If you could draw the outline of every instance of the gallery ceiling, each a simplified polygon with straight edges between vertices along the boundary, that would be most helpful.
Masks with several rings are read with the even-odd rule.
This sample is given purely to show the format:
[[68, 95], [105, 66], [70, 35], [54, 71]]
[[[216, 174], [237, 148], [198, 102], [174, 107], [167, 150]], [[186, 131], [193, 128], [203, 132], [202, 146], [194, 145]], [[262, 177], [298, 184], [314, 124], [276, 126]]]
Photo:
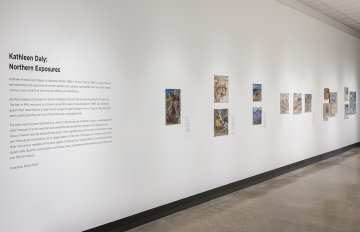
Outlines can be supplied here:
[[326, 15], [350, 27], [359, 32], [360, 32], [360, 0], [297, 0], [300, 2], [316, 10], [321, 12]]

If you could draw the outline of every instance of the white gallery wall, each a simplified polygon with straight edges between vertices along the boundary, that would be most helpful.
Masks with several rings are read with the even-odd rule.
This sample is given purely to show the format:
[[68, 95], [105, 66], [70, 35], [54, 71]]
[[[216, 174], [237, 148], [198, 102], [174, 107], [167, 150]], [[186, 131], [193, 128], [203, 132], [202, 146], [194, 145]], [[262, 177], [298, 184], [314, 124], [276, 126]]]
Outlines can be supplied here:
[[[31, 1], [2, 0], [0, 4], [0, 108], [1, 112], [0, 157], [0, 231], [79, 231], [91, 228], [239, 180], [352, 144], [360, 141], [360, 122], [357, 113], [344, 120], [344, 86], [360, 94], [360, 40], [277, 2], [273, 0], [179, 0]], [[111, 82], [111, 90], [104, 92], [89, 89], [76, 93], [53, 93], [58, 97], [107, 97], [111, 103], [111, 110], [89, 112], [70, 116], [9, 118], [9, 98], [24, 96], [9, 91], [9, 78], [25, 78]], [[32, 157], [14, 161], [9, 159], [11, 123], [65, 120], [86, 120], [100, 118], [112, 119], [112, 142], [108, 143], [34, 152]], [[9, 63], [27, 63], [23, 61], [9, 60], [9, 53], [47, 56], [47, 65], [61, 68], [61, 73], [52, 73], [9, 70]], [[279, 93], [290, 93], [290, 102], [293, 93], [310, 93], [313, 97], [312, 113], [293, 114], [291, 101], [289, 115], [280, 115]], [[181, 89], [181, 125], [165, 126], [165, 88]], [[229, 76], [229, 103], [213, 103], [214, 74]], [[214, 137], [213, 109], [229, 108], [229, 136]], [[324, 87], [339, 93], [339, 113], [327, 121], [323, 120]], [[263, 124], [252, 126], [252, 106], [263, 106]], [[262, 102], [252, 102], [252, 83], [261, 83], [263, 88]], [[13, 164], [35, 163], [39, 165], [27, 168], [11, 169]], [[47, 95], [26, 93], [26, 97]]]

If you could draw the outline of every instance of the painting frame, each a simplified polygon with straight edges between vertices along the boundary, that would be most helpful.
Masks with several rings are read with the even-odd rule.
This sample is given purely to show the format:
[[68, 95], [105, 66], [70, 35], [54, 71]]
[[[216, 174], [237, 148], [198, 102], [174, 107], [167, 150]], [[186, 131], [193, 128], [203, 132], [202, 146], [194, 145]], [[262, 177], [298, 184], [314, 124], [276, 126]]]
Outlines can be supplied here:
[[225, 109], [214, 109], [214, 137], [229, 135], [229, 111], [226, 107]]
[[324, 100], [329, 100], [330, 96], [330, 92], [329, 88], [324, 88]]
[[220, 75], [214, 75], [214, 103], [228, 103], [229, 101], [229, 78], [228, 76]]
[[296, 115], [301, 114], [302, 112], [302, 93], [293, 93], [293, 114]]
[[344, 101], [349, 101], [349, 88], [348, 87], [344, 87]]
[[330, 107], [330, 114], [331, 116], [335, 116], [338, 112], [338, 93], [336, 92], [330, 92], [330, 101], [329, 99]]
[[349, 114], [356, 114], [357, 109], [356, 108], [356, 92], [354, 91], [350, 91], [349, 98], [350, 98], [349, 101]]
[[323, 116], [324, 120], [328, 120], [329, 117], [330, 119], [330, 103], [323, 103]]
[[280, 93], [280, 114], [289, 114], [289, 93]]
[[253, 84], [253, 102], [261, 102], [262, 100], [262, 84]]
[[309, 113], [312, 112], [312, 94], [305, 94], [305, 113]]
[[262, 123], [262, 107], [253, 107], [253, 125], [261, 125]]
[[165, 89], [165, 123], [167, 126], [170, 125], [174, 125], [181, 124], [181, 89]]
[[344, 104], [344, 119], [349, 119], [349, 107], [350, 109], [349, 105], [350, 104]]

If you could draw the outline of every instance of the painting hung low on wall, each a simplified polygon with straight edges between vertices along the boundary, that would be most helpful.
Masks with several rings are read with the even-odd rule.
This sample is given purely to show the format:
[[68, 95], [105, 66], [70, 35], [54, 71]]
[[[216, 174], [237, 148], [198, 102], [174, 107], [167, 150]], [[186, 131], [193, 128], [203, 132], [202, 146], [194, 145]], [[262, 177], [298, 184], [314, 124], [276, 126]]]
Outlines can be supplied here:
[[331, 116], [335, 116], [337, 114], [338, 110], [338, 93], [334, 92], [331, 92], [330, 95], [330, 114]]
[[166, 111], [166, 116], [165, 114], [166, 120], [166, 125], [169, 125], [180, 124], [181, 120], [181, 90], [179, 89], [166, 89], [165, 91]]
[[294, 93], [293, 96], [293, 114], [301, 114], [302, 112], [302, 94], [300, 93]]
[[262, 85], [260, 84], [253, 84], [253, 101], [256, 102], [261, 102], [262, 100]]
[[289, 93], [280, 93], [280, 114], [289, 114]]
[[330, 92], [329, 88], [324, 88], [324, 98], [325, 100], [329, 100], [330, 96]]
[[356, 114], [356, 92], [350, 91], [350, 98], [349, 113], [352, 114]]
[[214, 134], [215, 138], [217, 136], [228, 135], [228, 109], [214, 109]]
[[344, 107], [344, 119], [349, 119], [349, 104], [345, 104]]
[[344, 101], [349, 101], [349, 91], [348, 87], [345, 87], [344, 90]]
[[262, 107], [253, 107], [253, 125], [258, 125], [262, 124]]
[[330, 103], [324, 103], [323, 106], [323, 116], [324, 120], [327, 120], [330, 116]]
[[224, 76], [216, 75], [214, 77], [214, 102], [217, 103], [228, 103], [229, 97], [229, 91], [228, 93], [229, 85], [229, 80], [228, 76]]
[[312, 112], [312, 94], [305, 94], [305, 112]]

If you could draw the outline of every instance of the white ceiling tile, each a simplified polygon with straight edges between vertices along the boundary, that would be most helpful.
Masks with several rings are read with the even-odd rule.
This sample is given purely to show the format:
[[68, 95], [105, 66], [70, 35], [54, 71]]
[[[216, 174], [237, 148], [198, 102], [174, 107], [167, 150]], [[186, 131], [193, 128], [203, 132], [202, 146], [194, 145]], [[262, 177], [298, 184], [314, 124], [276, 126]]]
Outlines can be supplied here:
[[321, 12], [326, 15], [337, 20], [342, 23], [351, 27], [356, 30], [360, 32], [360, 0], [297, 0], [304, 4], [309, 6], [316, 10]]

